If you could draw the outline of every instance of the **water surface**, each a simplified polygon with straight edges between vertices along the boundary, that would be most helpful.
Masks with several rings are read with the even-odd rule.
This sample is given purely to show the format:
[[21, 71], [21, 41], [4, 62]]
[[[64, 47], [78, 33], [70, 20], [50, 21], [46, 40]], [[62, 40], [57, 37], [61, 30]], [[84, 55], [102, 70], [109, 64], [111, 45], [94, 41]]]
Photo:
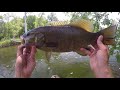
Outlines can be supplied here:
[[[38, 51], [36, 55], [36, 61], [37, 63], [35, 68], [32, 74], [31, 78], [49, 78], [53, 75], [57, 75], [56, 74], [62, 78], [94, 78], [94, 76], [91, 70], [89, 65], [89, 61], [88, 57], [83, 57], [74, 52], [64, 53], [52, 53], [52, 56], [49, 63], [47, 61], [44, 54], [44, 51], [38, 50], [36, 51]], [[14, 68], [16, 57], [17, 46], [11, 46], [13, 47], [1, 48], [0, 51], [0, 78], [14, 78]], [[111, 57], [109, 62], [113, 73], [114, 75], [114, 77], [119, 78], [120, 76], [120, 63], [117, 63], [115, 57]]]

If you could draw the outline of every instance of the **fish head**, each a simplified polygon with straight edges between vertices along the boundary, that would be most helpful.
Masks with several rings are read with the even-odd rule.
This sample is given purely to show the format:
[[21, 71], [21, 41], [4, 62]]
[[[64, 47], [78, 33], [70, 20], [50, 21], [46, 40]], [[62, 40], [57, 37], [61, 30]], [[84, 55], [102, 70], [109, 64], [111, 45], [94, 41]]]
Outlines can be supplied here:
[[35, 40], [36, 38], [34, 33], [28, 32], [26, 33], [25, 33], [20, 37], [21, 39], [21, 43], [25, 45], [34, 45], [35, 44]]

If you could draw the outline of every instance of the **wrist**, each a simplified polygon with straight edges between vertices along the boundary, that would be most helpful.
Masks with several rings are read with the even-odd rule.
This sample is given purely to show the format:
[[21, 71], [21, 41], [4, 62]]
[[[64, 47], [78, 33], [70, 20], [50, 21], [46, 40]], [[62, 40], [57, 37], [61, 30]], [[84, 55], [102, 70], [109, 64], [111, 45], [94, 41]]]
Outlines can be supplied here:
[[103, 68], [98, 68], [93, 70], [94, 73], [97, 78], [113, 78], [112, 72], [110, 68], [111, 67], [101, 67]]
[[30, 78], [30, 76], [15, 76], [15, 78]]
[[30, 78], [31, 76], [31, 74], [26, 74], [28, 75], [22, 74], [17, 74], [16, 73], [15, 78]]

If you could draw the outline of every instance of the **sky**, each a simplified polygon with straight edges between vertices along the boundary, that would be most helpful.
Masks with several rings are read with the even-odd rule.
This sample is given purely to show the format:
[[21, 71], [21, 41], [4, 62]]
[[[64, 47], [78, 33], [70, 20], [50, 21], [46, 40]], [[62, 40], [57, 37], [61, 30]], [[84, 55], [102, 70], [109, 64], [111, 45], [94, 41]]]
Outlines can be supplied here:
[[[66, 15], [62, 12], [54, 12], [59, 20], [62, 21], [71, 19], [67, 16], [64, 16]], [[4, 15], [4, 14], [8, 13], [12, 14], [11, 13], [16, 16], [18, 16], [22, 18], [24, 16], [24, 12], [0, 12], [0, 15]], [[113, 20], [118, 21], [118, 18], [120, 18], [120, 15], [118, 15], [118, 12], [113, 12], [113, 13], [109, 15], [110, 20], [111, 19], [115, 19]], [[43, 12], [45, 13], [45, 17], [46, 17], [52, 12]], [[41, 12], [33, 12], [32, 15], [37, 15]]]
[[[62, 21], [63, 20], [68, 20], [70, 18], [66, 16], [65, 16], [63, 12], [55, 12], [56, 15], [58, 19]], [[0, 15], [5, 15], [3, 14], [10, 13], [11, 14], [12, 13], [14, 15], [21, 17], [23, 17], [25, 13], [23, 12], [0, 12]], [[33, 15], [37, 15], [42, 12], [33, 12], [32, 16]], [[46, 17], [52, 12], [43, 12], [45, 13], [45, 17]]]

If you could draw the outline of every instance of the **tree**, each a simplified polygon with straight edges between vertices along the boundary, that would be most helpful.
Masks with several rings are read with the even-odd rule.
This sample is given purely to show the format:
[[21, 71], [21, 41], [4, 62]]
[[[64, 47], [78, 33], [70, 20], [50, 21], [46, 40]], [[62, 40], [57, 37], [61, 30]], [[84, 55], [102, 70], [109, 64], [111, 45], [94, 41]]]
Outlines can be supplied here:
[[4, 37], [5, 27], [5, 23], [3, 19], [3, 16], [0, 16], [0, 40]]
[[51, 12], [53, 13], [49, 13], [51, 14], [47, 16], [48, 21], [58, 21], [58, 18], [57, 18], [55, 13]]
[[65, 12], [65, 14], [71, 18], [70, 21], [71, 22], [72, 22], [79, 19], [84, 19], [88, 20], [89, 19], [89, 15], [91, 15], [91, 12]]
[[30, 30], [35, 28], [35, 24], [36, 16], [34, 15], [30, 15], [28, 16], [27, 17], [27, 21], [26, 19], [27, 23], [27, 29]]
[[10, 23], [11, 26], [10, 29], [12, 32], [12, 37], [14, 38], [15, 37], [19, 37], [21, 35], [19, 35], [23, 30], [23, 20], [20, 18], [15, 17]]
[[9, 13], [7, 13], [3, 15], [4, 20], [5, 22], [9, 22], [11, 19], [12, 18], [15, 16], [11, 13], [12, 14]]
[[23, 20], [21, 18], [15, 17], [9, 22], [6, 22], [5, 26], [7, 27], [7, 31], [5, 37], [10, 38], [18, 37], [20, 32], [23, 30]]
[[69, 16], [70, 18], [71, 16], [70, 22], [74, 22], [75, 20], [82, 19], [90, 20], [93, 24], [94, 28], [93, 32], [95, 32], [99, 31], [102, 27], [103, 26], [107, 25], [107, 26], [111, 25], [112, 19], [111, 21], [108, 17], [109, 13], [107, 12], [65, 12], [65, 14]]
[[10, 22], [14, 17], [15, 16], [11, 13], [12, 14], [9, 13], [7, 13], [3, 15], [3, 19], [5, 23], [4, 27], [5, 25], [4, 34], [4, 39], [8, 39], [12, 37], [12, 33], [11, 35], [12, 32], [10, 28], [11, 26]]
[[44, 16], [44, 13], [40, 13], [38, 17], [36, 17], [35, 24], [35, 28], [36, 28], [40, 26], [46, 26], [47, 22], [48, 22]]

